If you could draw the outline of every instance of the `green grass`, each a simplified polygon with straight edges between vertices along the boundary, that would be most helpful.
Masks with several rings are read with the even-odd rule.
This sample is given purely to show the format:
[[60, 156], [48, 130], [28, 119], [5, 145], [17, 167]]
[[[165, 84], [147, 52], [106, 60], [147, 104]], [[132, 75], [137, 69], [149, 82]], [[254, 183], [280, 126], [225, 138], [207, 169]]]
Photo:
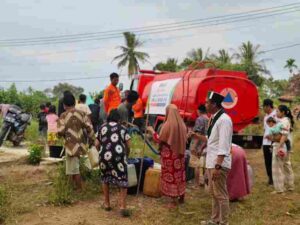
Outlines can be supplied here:
[[49, 202], [57, 206], [62, 205], [68, 205], [72, 203], [73, 201], [73, 192], [72, 187], [69, 181], [67, 176], [65, 174], [65, 163], [61, 164], [57, 167], [56, 176], [52, 177], [53, 183], [53, 189], [49, 197]]
[[39, 139], [38, 124], [39, 123], [35, 120], [32, 120], [30, 125], [27, 128], [25, 132], [25, 140], [31, 143], [37, 143]]
[[100, 170], [91, 170], [87, 168], [86, 163], [87, 158], [80, 158], [80, 171], [82, 179], [84, 183], [84, 190], [80, 193], [75, 193], [72, 185], [69, 181], [69, 177], [65, 174], [66, 168], [65, 162], [61, 163], [57, 168], [55, 172], [54, 176], [50, 177], [51, 180], [53, 180], [53, 188], [49, 197], [49, 202], [57, 206], [65, 205], [69, 205], [79, 200], [83, 200], [92, 199], [99, 195], [100, 189]]
[[[159, 155], [157, 155], [146, 145], [144, 143], [143, 139], [138, 135], [133, 135], [131, 139], [131, 147], [130, 145], [131, 151], [129, 157], [133, 158], [138, 157], [142, 157], [143, 155], [151, 158], [154, 159], [155, 162], [160, 162]], [[153, 147], [157, 150], [158, 150], [158, 146], [154, 143], [152, 143]]]
[[0, 224], [3, 224], [5, 222], [9, 215], [10, 201], [8, 192], [6, 188], [2, 186], [0, 188]]

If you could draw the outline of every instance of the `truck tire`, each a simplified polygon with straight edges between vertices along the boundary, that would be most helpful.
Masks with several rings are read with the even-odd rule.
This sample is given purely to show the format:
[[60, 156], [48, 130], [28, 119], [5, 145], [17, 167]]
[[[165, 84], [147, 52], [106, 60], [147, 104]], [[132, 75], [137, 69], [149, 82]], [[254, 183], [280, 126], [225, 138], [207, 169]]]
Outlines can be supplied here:
[[9, 129], [9, 126], [4, 124], [3, 125], [0, 131], [0, 147], [1, 147], [4, 141], [4, 139], [6, 136]]

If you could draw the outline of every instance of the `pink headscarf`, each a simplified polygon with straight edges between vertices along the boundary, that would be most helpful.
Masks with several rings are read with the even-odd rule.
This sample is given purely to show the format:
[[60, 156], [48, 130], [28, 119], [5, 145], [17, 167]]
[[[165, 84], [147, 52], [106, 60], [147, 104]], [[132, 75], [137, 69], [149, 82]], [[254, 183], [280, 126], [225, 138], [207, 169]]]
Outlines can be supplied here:
[[179, 113], [177, 106], [173, 104], [171, 104], [167, 107], [166, 112], [166, 118], [164, 123], [160, 132], [159, 139], [163, 142], [167, 143], [171, 148], [171, 150], [178, 154], [184, 154], [186, 146], [187, 136], [187, 129], [184, 122]]

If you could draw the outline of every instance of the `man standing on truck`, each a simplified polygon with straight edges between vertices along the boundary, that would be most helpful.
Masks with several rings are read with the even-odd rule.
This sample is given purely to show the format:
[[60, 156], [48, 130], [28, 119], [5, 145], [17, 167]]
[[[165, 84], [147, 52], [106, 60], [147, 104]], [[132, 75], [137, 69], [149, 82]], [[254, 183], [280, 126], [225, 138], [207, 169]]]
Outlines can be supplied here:
[[268, 183], [269, 185], [273, 185], [272, 170], [272, 157], [271, 146], [272, 142], [268, 139], [265, 137], [269, 134], [269, 130], [270, 128], [267, 123], [268, 118], [273, 117], [276, 121], [276, 110], [274, 109], [273, 102], [271, 99], [265, 99], [263, 102], [263, 109], [265, 113], [264, 120], [264, 130], [263, 145], [263, 149], [265, 165], [266, 170], [268, 177]]
[[104, 93], [104, 97], [103, 99], [105, 107], [106, 114], [109, 115], [110, 111], [113, 109], [117, 109], [121, 103], [121, 98], [120, 91], [117, 86], [117, 85], [119, 81], [119, 75], [116, 73], [112, 73], [110, 76], [111, 84], [105, 89]]
[[231, 145], [233, 130], [233, 125], [230, 117], [225, 112], [222, 106], [222, 103], [225, 97], [215, 92], [209, 92], [207, 97], [206, 106], [207, 112], [212, 115], [210, 119], [207, 132], [207, 136], [201, 135], [193, 132], [191, 136], [198, 137], [202, 141], [207, 141], [207, 148], [206, 165], [209, 181], [209, 190], [212, 197], [212, 213], [211, 220], [202, 222], [201, 224], [208, 225], [215, 225], [219, 224], [224, 225], [228, 225], [229, 213], [229, 196], [227, 188], [227, 176], [231, 168]]

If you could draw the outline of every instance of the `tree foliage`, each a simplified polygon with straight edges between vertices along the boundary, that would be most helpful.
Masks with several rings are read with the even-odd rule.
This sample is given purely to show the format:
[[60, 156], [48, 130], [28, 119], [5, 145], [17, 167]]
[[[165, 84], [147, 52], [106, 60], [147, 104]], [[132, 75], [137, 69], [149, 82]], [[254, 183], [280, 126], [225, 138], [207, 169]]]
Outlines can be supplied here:
[[119, 60], [118, 64], [117, 64], [119, 69], [128, 65], [128, 73], [129, 79], [133, 74], [137, 74], [139, 70], [139, 63], [142, 62], [142, 63], [146, 62], [149, 57], [148, 53], [137, 51], [137, 48], [141, 47], [143, 44], [136, 36], [134, 33], [129, 32], [125, 32], [123, 33], [125, 40], [125, 46], [119, 46], [119, 49], [121, 49], [122, 53], [114, 58], [113, 61], [118, 60]]
[[292, 73], [295, 71], [293, 70], [298, 68], [295, 62], [296, 62], [296, 60], [292, 58], [289, 58], [286, 62], [286, 66], [285, 64], [284, 68], [287, 68], [289, 71], [291, 75]]
[[264, 80], [264, 84], [262, 86], [266, 94], [269, 98], [278, 98], [283, 95], [286, 94], [288, 86], [289, 86], [289, 81], [287, 80], [274, 80], [273, 78], [269, 78]]
[[295, 74], [290, 78], [289, 82], [288, 91], [290, 94], [291, 95], [296, 96], [300, 96], [300, 73], [296, 74]]
[[180, 65], [182, 67], [180, 68], [186, 69], [194, 62], [199, 62], [205, 60], [209, 60], [210, 58], [209, 53], [210, 49], [207, 49], [205, 53], [202, 48], [198, 48], [196, 49], [192, 49], [189, 53], [188, 51], [187, 56]]
[[[217, 54], [209, 54], [209, 48], [205, 51], [201, 48], [193, 49], [187, 53], [187, 57], [185, 57], [181, 63], [176, 59], [172, 58], [168, 58], [165, 62], [159, 62], [154, 68], [164, 71], [169, 71], [173, 72], [183, 70], [181, 69], [186, 69], [194, 62], [207, 61], [211, 61], [215, 63], [217, 68], [227, 70], [241, 71], [245, 71], [250, 79], [258, 86], [262, 86], [266, 78], [266, 75], [270, 75], [270, 72], [266, 69], [265, 63], [268, 59], [262, 58], [264, 52], [260, 50], [260, 45], [255, 45], [248, 41], [248, 42], [243, 43], [239, 46], [237, 51], [232, 55], [228, 54], [230, 53], [224, 49], [220, 49]], [[235, 61], [232, 60], [235, 59]]]
[[84, 89], [82, 87], [78, 87], [67, 83], [60, 83], [52, 88], [52, 93], [55, 98], [59, 98], [63, 95], [64, 91], [69, 91], [74, 94], [75, 97], [77, 97], [84, 92]]
[[232, 58], [234, 57], [230, 56], [229, 52], [224, 49], [220, 49], [218, 52], [218, 54], [212, 54], [211, 57], [212, 60], [219, 64], [231, 64]]
[[0, 103], [11, 104], [17, 105], [21, 107], [22, 109], [35, 115], [39, 112], [39, 106], [41, 103], [45, 103], [51, 100], [43, 93], [44, 92], [33, 90], [33, 89], [29, 87], [27, 91], [19, 92], [16, 87], [13, 83], [8, 89], [4, 89], [0, 90]]
[[254, 45], [249, 41], [241, 44], [234, 56], [238, 61], [239, 59], [239, 64], [243, 65], [244, 69], [247, 73], [249, 77], [255, 84], [259, 86], [262, 85], [264, 79], [264, 75], [270, 75], [270, 71], [268, 71], [265, 65], [265, 61], [268, 59], [261, 59], [261, 56], [265, 53], [262, 51], [260, 51], [260, 45]]
[[180, 65], [178, 65], [178, 60], [174, 58], [168, 58], [165, 62], [161, 62], [157, 64], [156, 65], [154, 69], [162, 71], [176, 72], [180, 70]]

